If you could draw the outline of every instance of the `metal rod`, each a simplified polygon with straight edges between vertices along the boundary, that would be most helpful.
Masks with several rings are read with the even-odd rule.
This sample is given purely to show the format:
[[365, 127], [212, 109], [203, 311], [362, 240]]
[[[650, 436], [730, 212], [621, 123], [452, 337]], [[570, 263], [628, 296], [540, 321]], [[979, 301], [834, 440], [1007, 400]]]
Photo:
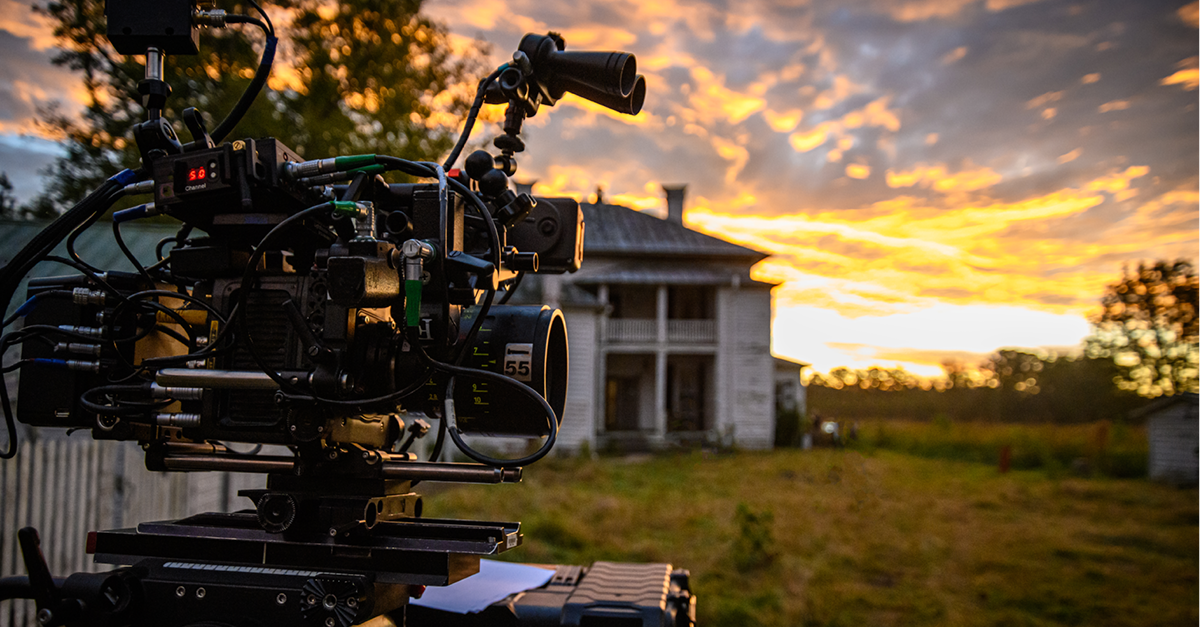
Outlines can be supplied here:
[[504, 469], [475, 464], [436, 463], [426, 462], [384, 462], [381, 471], [383, 478], [419, 480], [441, 482], [479, 483], [492, 484], [521, 482], [522, 468]]
[[160, 49], [153, 47], [149, 47], [146, 52], [145, 75], [145, 80], [155, 80], [159, 81], [163, 80], [164, 70], [164, 55]]
[[[266, 373], [259, 371], [244, 371], [174, 368], [159, 370], [155, 376], [155, 382], [161, 386], [221, 389], [254, 390], [273, 390], [279, 387]], [[303, 377], [298, 373], [281, 373], [298, 384], [308, 374], [303, 372]]]
[[253, 457], [242, 457], [215, 455], [166, 455], [163, 460], [163, 465], [167, 470], [176, 471], [187, 471], [191, 470], [266, 473], [293, 473], [295, 466], [295, 458], [257, 456]]

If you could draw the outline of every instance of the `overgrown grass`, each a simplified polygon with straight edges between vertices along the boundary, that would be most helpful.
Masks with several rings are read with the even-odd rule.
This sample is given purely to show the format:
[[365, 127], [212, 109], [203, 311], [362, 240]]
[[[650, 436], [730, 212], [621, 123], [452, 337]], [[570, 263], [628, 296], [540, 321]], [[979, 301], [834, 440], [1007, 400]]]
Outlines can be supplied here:
[[1102, 422], [1074, 425], [1030, 424], [954, 423], [944, 420], [925, 422], [879, 420], [857, 422], [857, 440], [849, 442], [849, 446], [868, 453], [877, 449], [893, 450], [923, 457], [983, 463], [998, 466], [1003, 448], [1008, 447], [1012, 469], [1042, 469], [1052, 473], [1061, 473], [1072, 469], [1103, 473], [1108, 476], [1130, 478], [1142, 477], [1146, 474], [1148, 449], [1144, 427]]
[[714, 456], [698, 452], [646, 459], [548, 460], [527, 469], [523, 485], [449, 487], [426, 498], [426, 516], [522, 521], [526, 543], [502, 557], [522, 562], [588, 564], [595, 560], [668, 562], [691, 570], [701, 625], [1195, 625], [1197, 621], [1197, 492], [1133, 480], [1067, 478], [1042, 471], [1016, 471], [1001, 475], [994, 465], [923, 459], [876, 448], [870, 455], [850, 450], [782, 451]]

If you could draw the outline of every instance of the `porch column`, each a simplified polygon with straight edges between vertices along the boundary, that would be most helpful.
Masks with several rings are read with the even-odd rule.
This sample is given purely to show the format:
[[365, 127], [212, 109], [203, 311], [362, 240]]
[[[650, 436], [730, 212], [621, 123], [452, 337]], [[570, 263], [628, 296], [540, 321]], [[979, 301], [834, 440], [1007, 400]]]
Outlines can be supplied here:
[[667, 428], [667, 376], [668, 372], [667, 363], [668, 323], [668, 287], [660, 284], [657, 289], [657, 334], [655, 388], [655, 414], [654, 433], [660, 437], [666, 436]]

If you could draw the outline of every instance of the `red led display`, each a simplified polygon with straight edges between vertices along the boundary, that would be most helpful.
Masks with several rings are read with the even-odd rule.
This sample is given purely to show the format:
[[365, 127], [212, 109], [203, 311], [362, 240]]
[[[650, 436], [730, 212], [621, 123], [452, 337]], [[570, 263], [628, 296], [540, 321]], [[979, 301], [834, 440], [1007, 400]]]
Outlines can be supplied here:
[[207, 173], [205, 166], [196, 168], [189, 169], [187, 173], [187, 181], [202, 181], [206, 179]]

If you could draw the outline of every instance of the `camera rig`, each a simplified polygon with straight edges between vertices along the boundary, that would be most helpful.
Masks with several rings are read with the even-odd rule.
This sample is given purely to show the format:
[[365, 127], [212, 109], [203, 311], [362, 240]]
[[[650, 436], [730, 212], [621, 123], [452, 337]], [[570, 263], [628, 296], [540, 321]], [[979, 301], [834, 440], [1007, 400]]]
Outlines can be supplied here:
[[[143, 168], [117, 174], [35, 237], [0, 273], [0, 302], [8, 305], [26, 274], [40, 261], [63, 262], [78, 274], [29, 280], [26, 302], [3, 325], [24, 324], [0, 338], [0, 352], [21, 345], [18, 420], [31, 426], [89, 430], [95, 439], [138, 441], [150, 470], [266, 473], [266, 488], [243, 491], [255, 509], [90, 533], [87, 550], [100, 562], [127, 566], [107, 573], [51, 578], [31, 528], [19, 534], [29, 577], [0, 579], [0, 598], [35, 597], [40, 625], [310, 624], [316, 627], [344, 627], [401, 611], [422, 586], [451, 584], [478, 571], [480, 558], [521, 544], [520, 523], [437, 520], [422, 517], [422, 499], [413, 489], [422, 481], [489, 483], [518, 482], [524, 466], [543, 458], [554, 445], [566, 397], [568, 348], [564, 316], [551, 307], [507, 305], [523, 274], [575, 272], [582, 262], [584, 223], [578, 202], [510, 192], [523, 121], [570, 92], [626, 114], [638, 114], [646, 92], [633, 55], [617, 52], [568, 52], [560, 35], [525, 35], [512, 59], [481, 81], [460, 139], [442, 165], [374, 154], [305, 160], [275, 138], [224, 140], [261, 89], [272, 66], [277, 40], [268, 14], [250, 0], [261, 18], [231, 14], [191, 0], [110, 0], [106, 7], [109, 40], [119, 54], [146, 56], [146, 73], [138, 88], [147, 117], [133, 128]], [[165, 55], [197, 54], [200, 26], [255, 25], [268, 35], [262, 61], [250, 86], [226, 119], [210, 133], [194, 107], [182, 111], [192, 141], [184, 143], [162, 113], [171, 88], [162, 80]], [[658, 623], [695, 620], [685, 572], [667, 570], [633, 582], [659, 596], [646, 606], [612, 597], [589, 615], [621, 620], [654, 606]], [[153, 194], [153, 201], [112, 214], [113, 237], [137, 272], [119, 272], [90, 266], [73, 251], [74, 241], [121, 197]], [[170, 216], [183, 224], [157, 263], [144, 268], [121, 239], [121, 224], [154, 215]], [[454, 168], [483, 103], [507, 105], [497, 156], [479, 149]], [[497, 459], [471, 448], [465, 435], [542, 439], [537, 451], [516, 459]], [[412, 444], [430, 431], [428, 417], [439, 420], [430, 458], [419, 461]], [[6, 459], [17, 452], [16, 434], [7, 388], [0, 386], [9, 444]], [[442, 462], [446, 435], [473, 463]], [[430, 182], [388, 183], [388, 171]], [[262, 445], [285, 446], [288, 454], [261, 454]], [[65, 239], [68, 258], [49, 254]], [[587, 571], [575, 570], [566, 582], [576, 586]]]

